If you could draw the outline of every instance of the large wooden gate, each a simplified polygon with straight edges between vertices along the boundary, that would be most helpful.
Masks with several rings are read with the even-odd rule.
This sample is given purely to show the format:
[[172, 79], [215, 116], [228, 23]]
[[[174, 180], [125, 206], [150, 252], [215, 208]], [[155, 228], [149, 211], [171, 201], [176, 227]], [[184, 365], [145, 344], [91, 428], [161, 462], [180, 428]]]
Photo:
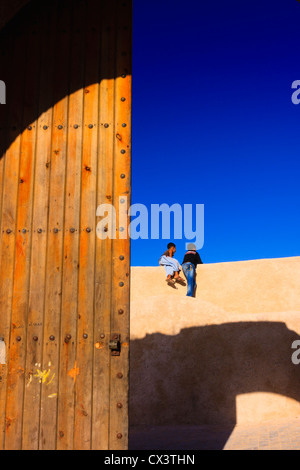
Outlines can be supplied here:
[[96, 209], [102, 203], [113, 203], [118, 212], [119, 196], [130, 198], [131, 113], [131, 0], [31, 0], [0, 32], [0, 79], [6, 83], [6, 104], [0, 106], [0, 340], [2, 346], [0, 354], [0, 449], [126, 449], [128, 440], [129, 300], [130, 243], [123, 230], [121, 238], [101, 240], [97, 235]]

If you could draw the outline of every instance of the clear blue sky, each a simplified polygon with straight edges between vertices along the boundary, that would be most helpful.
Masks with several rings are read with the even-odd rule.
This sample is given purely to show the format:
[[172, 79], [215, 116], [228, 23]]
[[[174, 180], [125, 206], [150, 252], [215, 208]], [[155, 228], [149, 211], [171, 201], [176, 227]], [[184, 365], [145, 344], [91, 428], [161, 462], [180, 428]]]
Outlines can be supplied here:
[[[133, 135], [132, 202], [150, 205], [156, 203], [205, 204], [205, 241], [200, 253], [204, 263], [296, 256], [300, 256], [300, 192], [299, 187], [300, 163], [300, 105], [296, 106], [291, 102], [292, 82], [300, 79], [300, 4], [295, 0], [254, 0], [247, 2], [240, 0], [193, 0], [186, 2], [175, 0], [134, 0], [133, 73]], [[169, 240], [138, 240], [132, 242], [132, 265], [156, 265]], [[176, 241], [178, 258], [181, 263], [186, 240]]]

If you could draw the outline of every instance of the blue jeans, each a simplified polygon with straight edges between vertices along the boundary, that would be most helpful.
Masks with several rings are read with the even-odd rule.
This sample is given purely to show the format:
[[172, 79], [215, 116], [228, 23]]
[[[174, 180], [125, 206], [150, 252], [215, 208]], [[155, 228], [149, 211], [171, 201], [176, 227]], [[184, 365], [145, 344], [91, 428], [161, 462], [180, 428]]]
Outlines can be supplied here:
[[196, 286], [195, 277], [195, 267], [192, 263], [188, 262], [183, 264], [182, 265], [182, 269], [185, 276], [187, 280], [187, 296], [189, 296], [193, 297], [194, 295], [195, 290]]

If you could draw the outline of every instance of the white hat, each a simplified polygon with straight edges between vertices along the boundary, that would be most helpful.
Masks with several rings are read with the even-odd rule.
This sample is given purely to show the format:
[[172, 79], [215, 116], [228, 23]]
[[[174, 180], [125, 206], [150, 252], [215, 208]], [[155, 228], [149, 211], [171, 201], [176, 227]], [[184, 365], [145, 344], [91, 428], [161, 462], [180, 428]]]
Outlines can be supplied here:
[[196, 251], [196, 245], [192, 243], [188, 243], [190, 244], [187, 244], [187, 250], [192, 251]]

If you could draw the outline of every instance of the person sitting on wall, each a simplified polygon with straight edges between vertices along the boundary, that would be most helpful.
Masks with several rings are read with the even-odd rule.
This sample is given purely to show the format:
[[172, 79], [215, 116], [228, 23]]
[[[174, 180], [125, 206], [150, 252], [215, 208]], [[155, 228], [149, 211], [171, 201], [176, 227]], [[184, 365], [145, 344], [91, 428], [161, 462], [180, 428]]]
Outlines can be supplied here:
[[185, 276], [187, 280], [187, 296], [195, 297], [196, 286], [196, 268], [198, 264], [203, 264], [199, 254], [196, 250], [196, 246], [191, 243], [187, 245], [188, 250], [185, 254], [182, 264], [182, 269]]
[[167, 277], [166, 281], [170, 286], [175, 287], [175, 282], [185, 283], [184, 279], [179, 276], [180, 270], [181, 272], [181, 267], [178, 261], [174, 257], [176, 250], [176, 245], [172, 242], [167, 245], [167, 249], [159, 259], [159, 265], [164, 266], [166, 271]]

